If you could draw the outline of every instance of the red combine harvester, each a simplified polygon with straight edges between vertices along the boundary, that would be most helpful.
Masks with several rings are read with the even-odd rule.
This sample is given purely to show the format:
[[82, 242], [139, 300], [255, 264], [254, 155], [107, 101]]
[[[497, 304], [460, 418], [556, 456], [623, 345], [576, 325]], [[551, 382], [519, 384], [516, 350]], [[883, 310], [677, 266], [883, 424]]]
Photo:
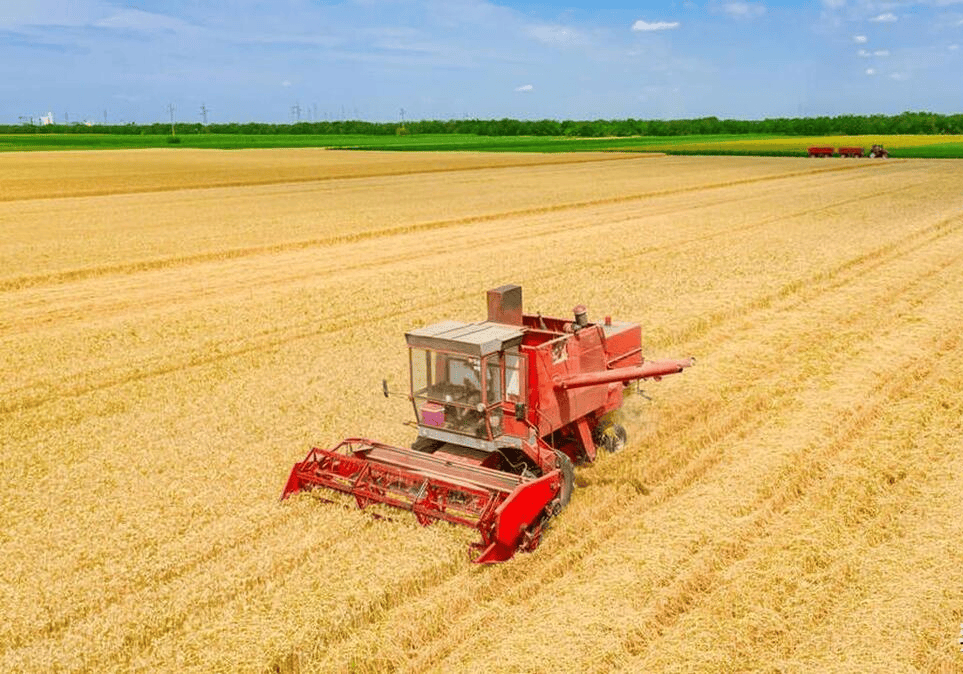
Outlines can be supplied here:
[[808, 147], [808, 157], [833, 157], [835, 151], [833, 147]]
[[693, 364], [693, 359], [645, 361], [641, 352], [641, 329], [638, 324], [605, 320], [602, 324], [588, 322], [585, 306], [576, 306], [573, 320], [522, 313], [522, 287], [510, 284], [488, 291], [488, 321], [473, 323], [447, 321], [407, 332], [410, 367], [410, 395], [419, 436], [409, 449], [360, 438], [348, 438], [331, 450], [315, 448], [292, 470], [281, 498], [319, 486], [354, 496], [360, 508], [376, 502], [411, 511], [424, 526], [437, 519], [478, 528], [482, 541], [471, 546], [477, 551], [476, 562], [497, 562], [510, 559], [517, 550], [530, 551], [537, 546], [546, 523], [568, 503], [574, 483], [573, 464], [593, 460], [599, 447], [615, 452], [627, 442], [624, 428], [610, 421], [607, 414], [622, 407], [624, 390], [631, 382], [676, 373]]

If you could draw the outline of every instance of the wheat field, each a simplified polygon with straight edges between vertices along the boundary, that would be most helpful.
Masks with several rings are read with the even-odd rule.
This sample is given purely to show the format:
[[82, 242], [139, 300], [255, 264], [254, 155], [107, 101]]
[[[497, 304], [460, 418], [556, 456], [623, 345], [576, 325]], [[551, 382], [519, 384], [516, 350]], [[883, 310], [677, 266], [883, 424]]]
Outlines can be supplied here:
[[[0, 637], [0, 671], [399, 672], [854, 672], [963, 672], [959, 633], [963, 614], [963, 166], [957, 161], [578, 155], [391, 154], [298, 150], [213, 151], [153, 150], [0, 155]], [[410, 403], [380, 396], [382, 376], [399, 392], [407, 385], [405, 330], [442, 319], [483, 320], [486, 288], [521, 283], [527, 311], [563, 316], [584, 302], [591, 316], [639, 321], [648, 357], [697, 356], [697, 366], [654, 384], [625, 403], [628, 448], [575, 471], [579, 487], [536, 551], [492, 568], [470, 565], [465, 551], [475, 532], [446, 525], [421, 526], [403, 514], [390, 521], [306, 495], [278, 502], [288, 471], [310, 448], [356, 434], [403, 445], [413, 438]]]

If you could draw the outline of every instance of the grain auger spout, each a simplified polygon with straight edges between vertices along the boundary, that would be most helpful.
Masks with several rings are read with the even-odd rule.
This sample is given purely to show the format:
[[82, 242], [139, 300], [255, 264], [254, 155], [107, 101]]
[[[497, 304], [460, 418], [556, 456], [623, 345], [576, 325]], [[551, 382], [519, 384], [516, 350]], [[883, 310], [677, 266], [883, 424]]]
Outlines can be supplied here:
[[583, 373], [557, 377], [553, 382], [556, 388], [563, 389], [571, 389], [589, 386], [621, 382], [624, 386], [632, 382], [648, 378], [660, 380], [663, 376], [680, 373], [686, 368], [694, 365], [695, 359], [690, 357], [683, 359], [674, 359], [644, 362], [641, 366], [624, 367], [598, 372]]
[[412, 512], [424, 526], [438, 520], [477, 528], [482, 540], [472, 545], [477, 563], [508, 561], [517, 550], [530, 551], [538, 545], [546, 523], [568, 503], [574, 484], [574, 464], [595, 460], [598, 446], [613, 452], [625, 446], [625, 429], [609, 421], [607, 415], [623, 405], [623, 389], [632, 381], [678, 373], [693, 364], [693, 359], [644, 361], [641, 352], [641, 329], [638, 324], [612, 321], [589, 323], [584, 306], [575, 307], [575, 320], [523, 314], [521, 286], [508, 285], [488, 291], [488, 320], [475, 323], [447, 321], [406, 332], [410, 369], [410, 400], [419, 432], [411, 447], [396, 447], [363, 438], [349, 438], [330, 450], [315, 448], [292, 469], [281, 499], [301, 491], [322, 488], [352, 495], [360, 508], [377, 503]]

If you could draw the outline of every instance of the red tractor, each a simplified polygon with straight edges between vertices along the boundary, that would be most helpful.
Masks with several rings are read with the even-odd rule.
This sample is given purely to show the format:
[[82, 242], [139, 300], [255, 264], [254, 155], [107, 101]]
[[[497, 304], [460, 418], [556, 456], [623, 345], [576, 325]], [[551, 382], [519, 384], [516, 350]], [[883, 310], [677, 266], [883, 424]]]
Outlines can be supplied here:
[[885, 159], [889, 157], [888, 151], [884, 149], [882, 145], [874, 144], [871, 149], [869, 156], [871, 158], [880, 158]]
[[578, 305], [571, 320], [522, 313], [522, 287], [510, 284], [488, 291], [488, 320], [476, 323], [447, 321], [407, 332], [410, 368], [410, 398], [419, 434], [410, 447], [396, 447], [362, 438], [348, 438], [331, 450], [314, 448], [293, 468], [281, 498], [318, 486], [353, 495], [360, 507], [377, 502], [413, 512], [423, 525], [438, 519], [478, 528], [482, 540], [474, 545], [477, 563], [509, 560], [517, 550], [535, 549], [547, 521], [568, 503], [574, 484], [573, 464], [594, 461], [599, 447], [614, 452], [626, 444], [626, 429], [610, 420], [610, 413], [622, 407], [624, 390], [632, 382], [677, 373], [693, 364], [692, 358], [645, 362], [641, 352], [641, 329], [638, 324], [612, 321], [589, 322], [584, 306]]

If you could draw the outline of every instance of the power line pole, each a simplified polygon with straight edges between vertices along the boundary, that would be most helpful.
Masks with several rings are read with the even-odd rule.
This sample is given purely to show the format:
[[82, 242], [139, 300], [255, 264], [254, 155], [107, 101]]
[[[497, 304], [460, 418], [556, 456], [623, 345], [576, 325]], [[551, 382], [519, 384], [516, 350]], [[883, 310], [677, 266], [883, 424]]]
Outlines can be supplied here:
[[207, 109], [205, 104], [202, 103], [200, 109], [202, 117], [203, 123], [206, 127], [207, 123], [207, 119], [208, 109]]
[[171, 135], [174, 136], [176, 135], [175, 126], [175, 106], [172, 102], [167, 106], [170, 114], [171, 124]]

